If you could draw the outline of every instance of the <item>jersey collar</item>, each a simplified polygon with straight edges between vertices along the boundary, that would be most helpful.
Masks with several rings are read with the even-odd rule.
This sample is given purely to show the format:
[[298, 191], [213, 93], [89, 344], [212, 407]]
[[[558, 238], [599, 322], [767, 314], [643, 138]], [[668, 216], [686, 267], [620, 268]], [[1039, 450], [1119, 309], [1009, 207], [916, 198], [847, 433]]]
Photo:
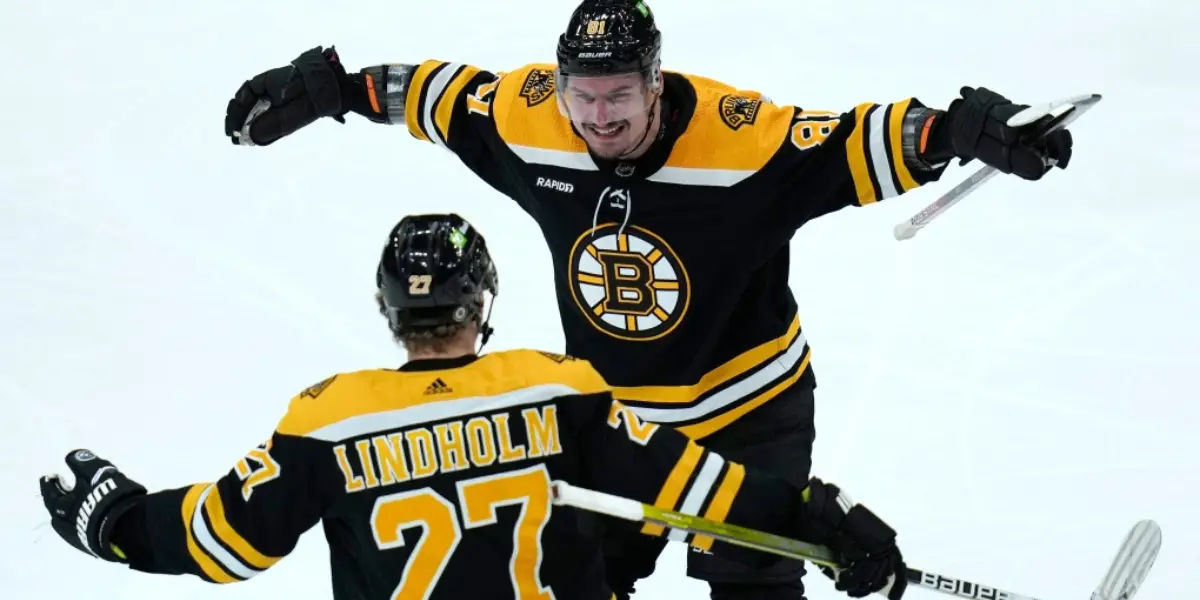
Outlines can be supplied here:
[[422, 359], [412, 360], [407, 362], [398, 368], [399, 371], [427, 371], [452, 369], [462, 367], [472, 363], [480, 357], [476, 355], [467, 355], [461, 357], [441, 359]]

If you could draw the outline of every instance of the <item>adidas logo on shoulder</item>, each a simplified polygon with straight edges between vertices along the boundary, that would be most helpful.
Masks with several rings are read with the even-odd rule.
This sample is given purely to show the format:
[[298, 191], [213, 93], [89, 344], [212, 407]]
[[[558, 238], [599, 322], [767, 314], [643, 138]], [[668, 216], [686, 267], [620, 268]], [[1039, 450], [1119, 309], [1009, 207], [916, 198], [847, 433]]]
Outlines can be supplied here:
[[454, 391], [440, 378], [436, 378], [425, 390], [424, 395], [429, 395], [450, 393]]

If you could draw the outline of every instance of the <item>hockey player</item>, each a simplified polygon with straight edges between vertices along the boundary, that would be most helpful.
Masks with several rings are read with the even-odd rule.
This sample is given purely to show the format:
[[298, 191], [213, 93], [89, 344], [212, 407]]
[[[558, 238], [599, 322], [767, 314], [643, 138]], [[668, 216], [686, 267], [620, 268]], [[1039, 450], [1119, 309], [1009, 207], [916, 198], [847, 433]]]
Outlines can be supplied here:
[[[552, 256], [558, 305], [568, 353], [589, 360], [614, 388], [616, 396], [647, 420], [676, 427], [709, 448], [762, 469], [772, 469], [800, 484], [808, 479], [813, 438], [813, 373], [808, 345], [788, 283], [790, 239], [805, 222], [849, 206], [867, 206], [938, 179], [953, 158], [974, 159], [1032, 181], [1069, 162], [1073, 143], [1066, 129], [1039, 140], [1005, 123], [1024, 107], [984, 88], [964, 88], [946, 110], [930, 109], [912, 97], [887, 104], [866, 103], [836, 112], [773, 103], [759, 94], [699, 76], [662, 70], [660, 33], [647, 3], [639, 0], [586, 0], [576, 9], [558, 43], [557, 64], [531, 64], [503, 73], [441, 60], [371, 66], [349, 73], [333, 48], [307, 50], [285, 67], [268, 70], [246, 81], [228, 104], [224, 130], [236, 145], [269, 145], [325, 116], [340, 120], [350, 111], [452, 152], [476, 175], [524, 209], [539, 226]], [[713, 598], [803, 598], [802, 563], [785, 561], [765, 571], [749, 570], [706, 553], [689, 552], [689, 575], [711, 583]], [[650, 573], [663, 540], [636, 535], [610, 553], [608, 564], [614, 586], [625, 595], [635, 580]]]
[[[295, 396], [269, 440], [252, 450], [218, 480], [152, 493], [88, 450], [73, 450], [65, 459], [76, 479], [73, 488], [57, 476], [43, 477], [40, 488], [56, 532], [71, 545], [93, 556], [146, 572], [193, 575], [218, 584], [245, 580], [266, 570], [292, 550], [300, 535], [322, 520], [330, 549], [333, 597], [339, 600], [440, 599], [609, 599], [598, 541], [581, 535], [576, 509], [551, 506], [551, 481], [559, 479], [679, 511], [683, 505], [707, 517], [819, 542], [842, 554], [848, 567], [837, 576], [837, 587], [855, 598], [877, 591], [898, 600], [906, 586], [894, 531], [866, 508], [848, 501], [837, 487], [814, 478], [804, 490], [784, 480], [757, 473], [701, 447], [678, 431], [642, 420], [614, 399], [605, 381], [586, 361], [528, 349], [478, 355], [475, 343], [491, 334], [484, 311], [485, 294], [496, 295], [497, 275], [482, 235], [456, 214], [405, 217], [393, 230], [377, 267], [378, 306], [410, 359], [398, 368], [338, 373]], [[690, 545], [752, 564], [771, 562], [773, 556], [686, 535]], [[663, 536], [663, 528], [646, 524], [645, 534]]]

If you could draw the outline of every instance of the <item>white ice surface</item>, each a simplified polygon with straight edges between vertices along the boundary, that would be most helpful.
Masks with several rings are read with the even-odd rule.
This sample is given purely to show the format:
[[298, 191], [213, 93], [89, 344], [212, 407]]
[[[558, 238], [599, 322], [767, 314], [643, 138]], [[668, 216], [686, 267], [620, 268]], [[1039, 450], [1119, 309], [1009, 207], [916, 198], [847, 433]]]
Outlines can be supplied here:
[[[988, 2], [850, 0], [825, 6], [794, 2], [659, 0], [652, 5], [666, 33], [665, 64], [762, 91], [781, 102], [832, 110], [915, 95], [931, 106], [945, 106], [963, 85], [985, 85], [1026, 102], [1099, 91], [1106, 100], [1076, 124], [1076, 162], [1037, 184], [999, 177], [906, 244], [893, 241], [890, 229], [968, 173], [956, 166], [941, 183], [879, 206], [846, 210], [803, 227], [793, 243], [793, 280], [819, 379], [816, 472], [838, 481], [894, 524], [911, 564], [1049, 599], [1085, 599], [1130, 524], [1153, 517], [1165, 528], [1165, 547], [1139, 598], [1176, 598], [1200, 588], [1196, 556], [1200, 459], [1193, 436], [1200, 416], [1200, 304], [1197, 175], [1200, 5], [1182, 0], [1023, 0]], [[247, 583], [217, 588], [191, 578], [146, 576], [88, 559], [59, 541], [48, 527], [35, 482], [74, 447], [90, 446], [154, 489], [215, 478], [269, 433], [292, 393], [339, 370], [396, 364], [400, 360], [371, 301], [374, 262], [387, 230], [404, 212], [453, 209], [473, 219], [488, 235], [502, 275], [494, 347], [561, 348], [548, 257], [532, 221], [439, 149], [360, 119], [321, 123], [270, 148], [234, 148], [220, 132], [227, 99], [243, 80], [312, 46], [336, 44], [351, 68], [384, 61], [458, 60], [502, 71], [553, 58], [553, 43], [573, 4], [548, 0], [330, 3], [302, 0], [171, 2], [19, 0], [5, 3], [0, 28], [6, 54], [0, 108], [0, 385], [0, 598], [103, 600], [327, 598], [327, 551], [317, 530], [273, 570]], [[684, 547], [673, 545], [638, 598], [706, 598], [705, 585], [683, 577]], [[813, 576], [811, 598], [836, 597], [824, 578]]]

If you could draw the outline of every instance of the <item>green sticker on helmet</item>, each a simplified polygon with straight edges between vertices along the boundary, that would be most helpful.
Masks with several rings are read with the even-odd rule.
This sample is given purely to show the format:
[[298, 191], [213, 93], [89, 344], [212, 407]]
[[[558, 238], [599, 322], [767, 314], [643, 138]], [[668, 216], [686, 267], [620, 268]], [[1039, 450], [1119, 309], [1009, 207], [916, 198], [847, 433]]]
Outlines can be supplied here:
[[643, 2], [639, 1], [634, 7], [641, 13], [643, 17], [649, 17], [649, 10], [647, 6]]
[[456, 248], [460, 249], [464, 248], [467, 242], [467, 237], [459, 230], [452, 230], [449, 236], [450, 241]]

